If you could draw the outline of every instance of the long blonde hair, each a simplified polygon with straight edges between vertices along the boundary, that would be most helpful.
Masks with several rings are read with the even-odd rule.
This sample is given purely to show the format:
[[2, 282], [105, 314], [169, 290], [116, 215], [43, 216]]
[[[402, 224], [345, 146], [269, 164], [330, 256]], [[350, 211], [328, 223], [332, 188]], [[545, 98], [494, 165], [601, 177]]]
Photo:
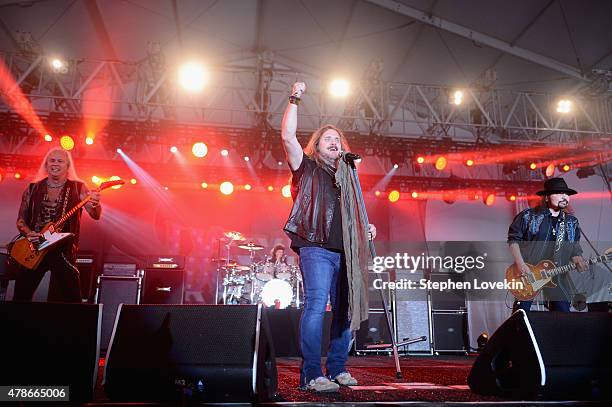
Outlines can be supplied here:
[[314, 132], [311, 137], [306, 147], [305, 146], [304, 152], [307, 156], [315, 161], [319, 166], [323, 167], [327, 165], [325, 161], [322, 158], [319, 149], [319, 144], [320, 140], [324, 133], [328, 130], [333, 130], [337, 132], [340, 137], [341, 148], [343, 152], [351, 151], [346, 138], [340, 129], [333, 125], [329, 124], [323, 126]]
[[48, 172], [46, 166], [49, 155], [54, 152], [59, 151], [65, 154], [68, 163], [67, 178], [71, 180], [78, 181], [82, 181], [78, 176], [75, 169], [73, 160], [70, 152], [59, 147], [52, 147], [46, 154], [39, 168], [35, 177], [34, 182], [42, 181], [41, 180], [48, 177]]

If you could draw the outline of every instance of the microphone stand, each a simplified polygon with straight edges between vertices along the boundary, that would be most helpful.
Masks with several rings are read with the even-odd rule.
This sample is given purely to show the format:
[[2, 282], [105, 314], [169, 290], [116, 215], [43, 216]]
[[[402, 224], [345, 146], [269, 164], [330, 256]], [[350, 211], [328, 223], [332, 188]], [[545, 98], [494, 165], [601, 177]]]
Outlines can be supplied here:
[[[379, 291], [385, 313], [385, 317], [391, 340], [391, 344], [378, 344], [365, 346], [369, 349], [387, 349], [391, 348], [393, 354], [396, 370], [396, 378], [401, 380], [402, 376], [401, 367], [399, 362], [398, 347], [426, 340], [425, 336], [406, 340], [399, 343], [396, 342], [396, 337], [391, 318], [391, 313], [382, 288]], [[369, 221], [365, 206], [363, 195], [354, 160], [360, 158], [358, 155], [350, 153], [342, 153], [342, 158], [351, 168], [350, 172], [356, 187], [356, 192], [358, 203], [364, 216], [366, 224], [369, 225]], [[372, 240], [368, 240], [370, 253], [373, 260], [376, 256], [376, 252], [374, 244]]]

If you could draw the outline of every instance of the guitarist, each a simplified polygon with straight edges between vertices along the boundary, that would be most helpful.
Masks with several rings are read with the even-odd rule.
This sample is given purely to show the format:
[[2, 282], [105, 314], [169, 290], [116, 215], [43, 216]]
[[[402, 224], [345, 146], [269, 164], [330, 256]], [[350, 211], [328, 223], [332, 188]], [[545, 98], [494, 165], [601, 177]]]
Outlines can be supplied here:
[[[580, 228], [577, 218], [567, 212], [571, 195], [577, 194], [576, 190], [570, 189], [563, 178], [552, 178], [544, 181], [544, 189], [536, 194], [543, 197], [540, 206], [526, 209], [517, 215], [509, 228], [508, 235], [508, 241], [515, 265], [522, 275], [526, 275], [531, 271], [526, 263], [534, 265], [543, 260], [552, 260], [558, 267], [572, 262], [576, 264], [577, 270], [581, 272], [585, 271], [589, 268], [581, 255], [582, 251], [579, 243], [580, 237]], [[548, 309], [552, 311], [569, 312], [571, 298], [575, 293], [575, 289], [569, 276], [565, 274], [553, 278], [553, 282], [557, 287], [543, 289], [544, 296], [548, 303]], [[529, 311], [532, 301], [514, 301], [513, 312], [520, 308]]]
[[[90, 200], [84, 207], [92, 219], [99, 220], [101, 215], [100, 196], [99, 192], [90, 192], [84, 183], [78, 180], [70, 153], [60, 148], [53, 148], [46, 154], [37, 176], [38, 181], [30, 184], [23, 194], [17, 221], [17, 227], [20, 233], [33, 243], [42, 238], [40, 232], [47, 223], [56, 221], [88, 195], [90, 195]], [[75, 265], [79, 239], [81, 210], [80, 210], [65, 223], [62, 232], [74, 233], [74, 237], [52, 248], [37, 268], [32, 270], [22, 270], [16, 279], [14, 297], [14, 301], [31, 301], [34, 292], [47, 270], [51, 271], [48, 300], [55, 302], [81, 302], [79, 272]]]

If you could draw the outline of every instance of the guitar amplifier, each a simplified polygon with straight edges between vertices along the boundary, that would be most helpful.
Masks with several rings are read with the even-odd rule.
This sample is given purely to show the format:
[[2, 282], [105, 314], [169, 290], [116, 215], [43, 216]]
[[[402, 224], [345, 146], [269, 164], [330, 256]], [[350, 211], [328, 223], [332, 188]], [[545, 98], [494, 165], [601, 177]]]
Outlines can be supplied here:
[[104, 263], [102, 275], [107, 276], [117, 276], [132, 277], [137, 276], [137, 265], [134, 263]]
[[185, 256], [175, 255], [146, 255], [144, 264], [142, 268], [149, 269], [184, 269], [185, 260]]
[[180, 269], [151, 268], [144, 271], [144, 279], [142, 300], [141, 303], [146, 304], [182, 304], [184, 293], [184, 280], [183, 282], [184, 271]]
[[82, 300], [89, 303], [93, 302], [95, 293], [95, 284], [97, 277], [96, 258], [95, 253], [91, 252], [81, 251], [77, 254], [76, 262], [79, 273]]

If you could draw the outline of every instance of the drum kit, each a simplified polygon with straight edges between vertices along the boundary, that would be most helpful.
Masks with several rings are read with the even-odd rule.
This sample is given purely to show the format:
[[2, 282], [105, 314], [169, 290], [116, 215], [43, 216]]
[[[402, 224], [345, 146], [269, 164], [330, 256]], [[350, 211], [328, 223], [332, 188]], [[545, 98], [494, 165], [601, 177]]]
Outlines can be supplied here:
[[[221, 302], [217, 297], [216, 302], [226, 304], [262, 304], [267, 307], [282, 309], [289, 307], [300, 308], [302, 295], [301, 273], [298, 266], [290, 265], [285, 262], [274, 262], [270, 256], [257, 256], [256, 254], [265, 247], [251, 242], [245, 244], [246, 238], [239, 232], [231, 231], [224, 233], [223, 241], [228, 242], [223, 246], [226, 250], [226, 257], [212, 260], [217, 263], [217, 293], [219, 293], [219, 281], [223, 286]], [[239, 250], [249, 251], [250, 265], [241, 265], [231, 259], [231, 248], [235, 245]]]

